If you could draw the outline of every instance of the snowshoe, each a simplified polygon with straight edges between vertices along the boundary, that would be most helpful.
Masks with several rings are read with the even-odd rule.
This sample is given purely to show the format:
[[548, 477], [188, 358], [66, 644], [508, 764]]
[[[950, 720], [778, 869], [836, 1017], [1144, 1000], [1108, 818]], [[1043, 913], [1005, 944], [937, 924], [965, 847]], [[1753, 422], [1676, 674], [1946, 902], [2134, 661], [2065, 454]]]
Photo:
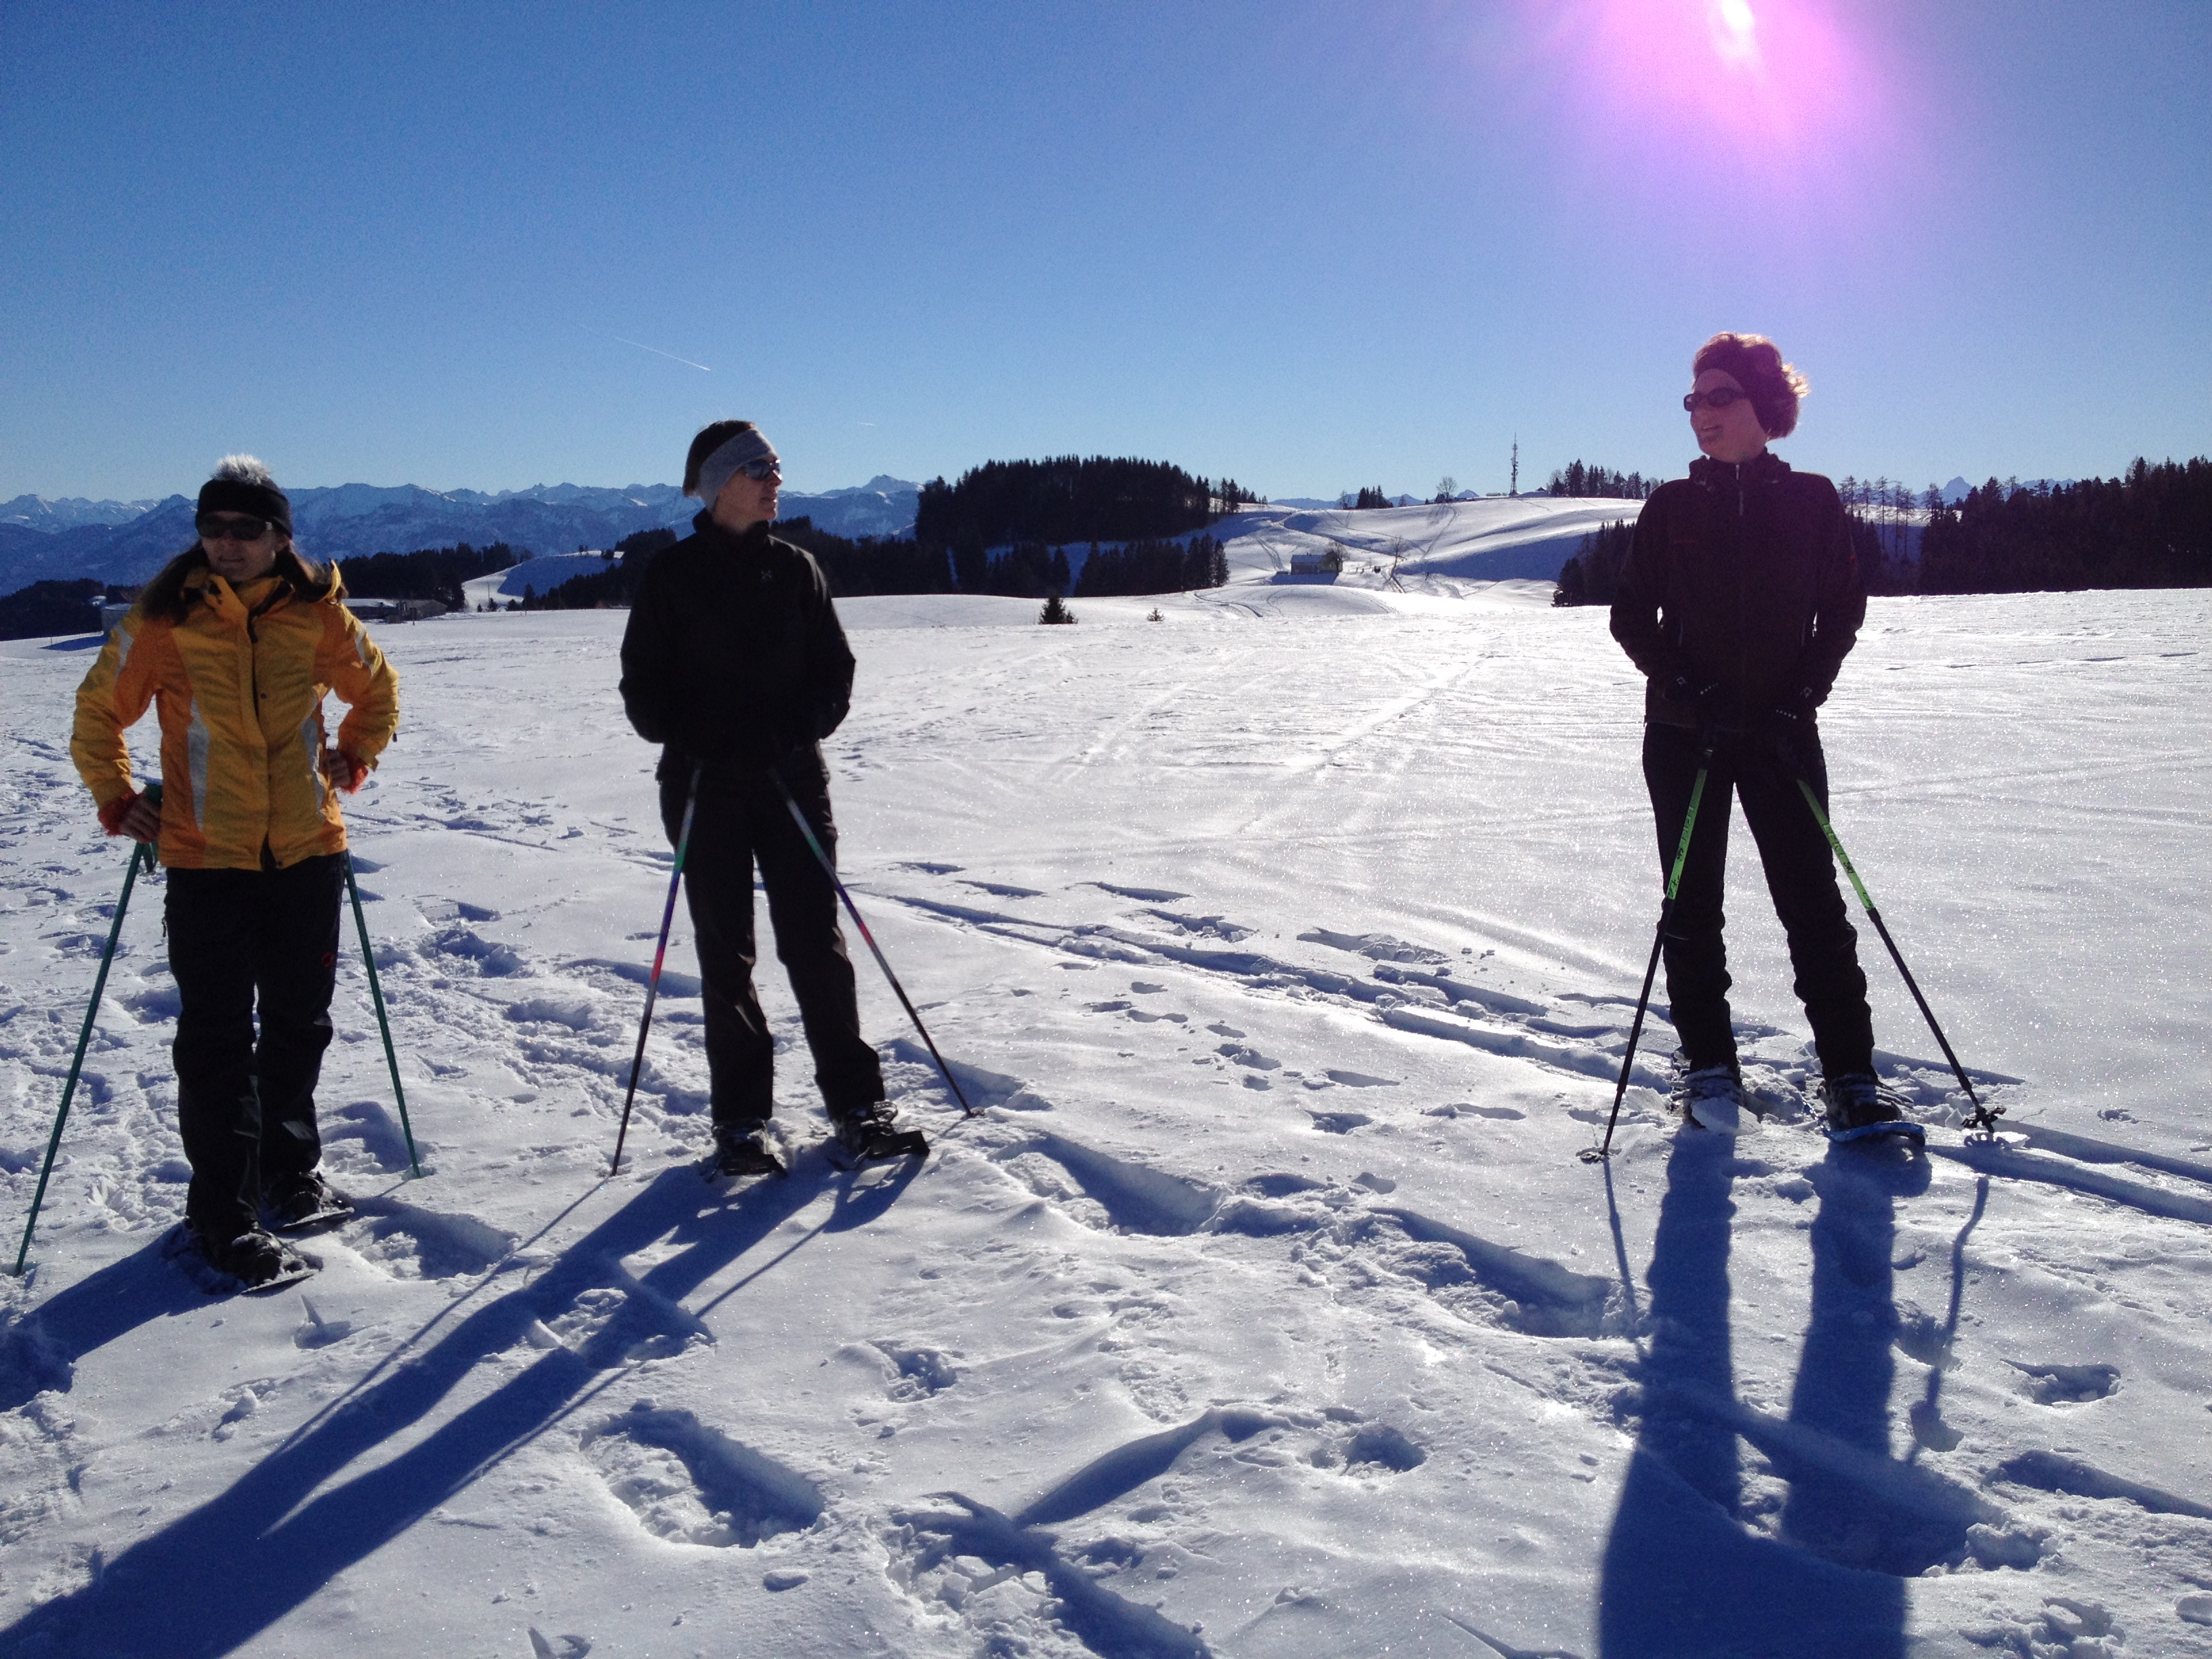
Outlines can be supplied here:
[[266, 1293], [307, 1279], [320, 1268], [320, 1259], [297, 1250], [267, 1231], [255, 1229], [225, 1241], [216, 1241], [187, 1222], [174, 1230], [165, 1249], [202, 1290], [211, 1295]]
[[920, 1131], [894, 1127], [895, 1111], [885, 1103], [878, 1102], [837, 1118], [829, 1152], [833, 1162], [847, 1170], [868, 1163], [906, 1158], [927, 1158], [929, 1150], [928, 1143]]
[[1881, 1087], [1872, 1073], [1848, 1073], [1822, 1081], [1820, 1092], [1826, 1111], [1826, 1133], [1832, 1142], [1842, 1143], [1893, 1137], [1924, 1141], [1924, 1128], [1904, 1116], [1899, 1096]]
[[263, 1216], [272, 1231], [289, 1234], [304, 1232], [353, 1218], [356, 1210], [349, 1195], [331, 1185], [319, 1172], [312, 1171], [284, 1180], [264, 1194]]
[[715, 1150], [702, 1165], [702, 1172], [708, 1180], [742, 1179], [767, 1175], [782, 1176], [787, 1174], [787, 1166], [769, 1144], [769, 1131], [763, 1125], [720, 1125], [715, 1127]]
[[1746, 1099], [1738, 1068], [1733, 1063], [1685, 1069], [1676, 1077], [1668, 1106], [1690, 1126], [1733, 1135], [1743, 1132]]

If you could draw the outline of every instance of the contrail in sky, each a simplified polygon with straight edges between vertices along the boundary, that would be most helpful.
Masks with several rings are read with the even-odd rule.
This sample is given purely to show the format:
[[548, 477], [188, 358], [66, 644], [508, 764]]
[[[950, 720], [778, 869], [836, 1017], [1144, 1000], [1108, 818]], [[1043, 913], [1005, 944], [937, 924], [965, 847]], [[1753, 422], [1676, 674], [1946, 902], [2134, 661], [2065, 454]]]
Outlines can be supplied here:
[[704, 372], [713, 372], [709, 367], [681, 357], [676, 355], [647, 344], [610, 334], [586, 326], [586, 331], [599, 334], [602, 337], [686, 365]]

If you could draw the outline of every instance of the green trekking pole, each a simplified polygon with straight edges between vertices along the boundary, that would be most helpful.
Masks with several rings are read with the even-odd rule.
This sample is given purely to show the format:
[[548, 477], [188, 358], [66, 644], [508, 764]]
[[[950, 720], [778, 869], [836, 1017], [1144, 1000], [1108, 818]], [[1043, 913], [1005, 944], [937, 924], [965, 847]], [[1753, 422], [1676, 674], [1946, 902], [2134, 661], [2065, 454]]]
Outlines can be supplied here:
[[[94, 1024], [128, 904], [143, 860], [149, 877], [155, 866], [155, 851], [150, 844], [134, 842], [121, 895], [115, 909], [113, 918], [41, 1169], [16, 1261], [11, 1271], [18, 1278], [25, 1272], [28, 1249]], [[144, 796], [158, 810], [161, 787], [158, 781], [148, 785]]]
[[620, 1158], [638, 1083], [672, 921], [696, 813], [696, 800], [703, 772], [703, 762], [695, 763], [674, 852], [671, 881], [653, 964], [647, 980], [647, 998], [618, 1130], [617, 1142], [609, 1171], [610, 1177], [619, 1172]]
[[2003, 1106], [1989, 1107], [1981, 1103], [1923, 994], [1901, 955], [1862, 879], [1842, 846], [1814, 789], [1800, 773], [1796, 780], [1824, 835], [1850, 882], [1866, 913], [1881, 938], [1974, 1109], [1964, 1127], [1993, 1132]]
[[349, 852], [346, 853], [344, 864], [345, 879], [362, 951], [374, 1006], [386, 1054], [410, 1162], [410, 1179], [421, 1178], [422, 1174], [412, 1135], [395, 1051]]
[[1676, 899], [1717, 742], [1717, 734], [1710, 728], [1702, 734], [1702, 748], [1684, 824], [1665, 890], [1658, 924], [1604, 1136], [1600, 1146], [1583, 1148], [1578, 1156], [1585, 1163], [1599, 1163], [1609, 1158], [1610, 1143], [1624, 1097], [1662, 951], [1668, 922]]

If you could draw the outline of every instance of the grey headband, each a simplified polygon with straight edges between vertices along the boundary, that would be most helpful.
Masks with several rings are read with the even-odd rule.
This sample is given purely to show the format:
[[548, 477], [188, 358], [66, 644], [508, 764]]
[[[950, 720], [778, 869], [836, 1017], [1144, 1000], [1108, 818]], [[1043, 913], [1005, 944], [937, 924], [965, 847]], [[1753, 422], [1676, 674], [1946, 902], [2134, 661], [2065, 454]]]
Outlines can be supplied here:
[[734, 434], [702, 461], [694, 495], [711, 509], [728, 481], [744, 465], [760, 459], [781, 463], [776, 452], [763, 434], [757, 429]]

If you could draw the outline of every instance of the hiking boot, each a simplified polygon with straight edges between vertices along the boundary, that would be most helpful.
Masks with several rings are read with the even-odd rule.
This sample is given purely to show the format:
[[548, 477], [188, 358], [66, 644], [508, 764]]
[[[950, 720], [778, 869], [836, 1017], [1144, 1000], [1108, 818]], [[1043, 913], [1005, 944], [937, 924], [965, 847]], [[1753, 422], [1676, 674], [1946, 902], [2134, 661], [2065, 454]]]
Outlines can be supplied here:
[[311, 1171], [282, 1178], [264, 1193], [262, 1211], [272, 1230], [283, 1232], [317, 1223], [351, 1216], [352, 1206], [349, 1197], [329, 1183], [319, 1171]]
[[1692, 1121], [1704, 1121], [1706, 1117], [1723, 1118], [1731, 1124], [1739, 1118], [1746, 1104], [1739, 1069], [1735, 1062], [1685, 1068], [1677, 1076], [1670, 1097], [1670, 1109]]
[[908, 1156], [927, 1157], [929, 1149], [926, 1139], [917, 1131], [895, 1127], [896, 1111], [886, 1102], [878, 1101], [835, 1116], [835, 1131], [837, 1150], [848, 1165]]
[[250, 1290], [264, 1287], [302, 1276], [311, 1270], [310, 1264], [301, 1255], [269, 1232], [256, 1228], [233, 1238], [210, 1255], [216, 1265]]
[[763, 1123], [727, 1123], [715, 1125], [713, 1173], [717, 1176], [735, 1177], [786, 1173], [786, 1167], [769, 1145]]
[[1880, 1086], [1877, 1078], [1872, 1072], [1850, 1072], [1822, 1079], [1820, 1094], [1826, 1110], [1828, 1131], [1832, 1139], [1850, 1139], [1863, 1134], [1885, 1133], [1890, 1126], [1898, 1126], [1906, 1133], [1918, 1133], [1918, 1126], [1907, 1123], [1894, 1096]]

